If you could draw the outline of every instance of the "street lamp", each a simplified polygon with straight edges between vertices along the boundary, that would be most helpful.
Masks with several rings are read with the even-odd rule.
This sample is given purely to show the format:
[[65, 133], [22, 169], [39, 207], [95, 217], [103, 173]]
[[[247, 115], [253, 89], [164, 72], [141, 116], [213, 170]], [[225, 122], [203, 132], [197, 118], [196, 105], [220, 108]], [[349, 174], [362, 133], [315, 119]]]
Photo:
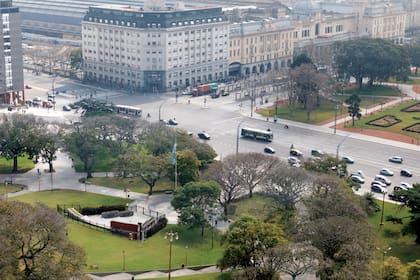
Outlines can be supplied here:
[[174, 239], [177, 240], [178, 240], [178, 233], [176, 232], [170, 231], [172, 232], [167, 232], [164, 237], [164, 238], [169, 240], [169, 263], [168, 276], [168, 280], [172, 279], [171, 278], [171, 267], [172, 249], [172, 243]]
[[210, 218], [212, 229], [212, 234], [211, 247], [213, 250], [214, 246], [214, 229], [216, 225], [217, 227], [217, 221], [216, 217], [212, 216], [210, 216]]
[[40, 191], [40, 185], [41, 173], [39, 167], [37, 170], [38, 184], [38, 191]]
[[161, 109], [164, 104], [167, 100], [163, 101], [159, 106], [158, 111], [158, 119], [159, 117], [158, 121], [161, 121]]
[[385, 191], [382, 192], [383, 196], [382, 204], [381, 215], [381, 219], [380, 226], [383, 226], [384, 222], [383, 224], [384, 213], [384, 209], [385, 195], [388, 193]]
[[334, 119], [334, 134], [336, 134], [337, 117], [338, 106], [338, 102], [336, 99], [335, 103], [336, 102], [335, 106]]
[[237, 128], [236, 143], [236, 156], [238, 155], [239, 151], [239, 132], [241, 124], [246, 120], [244, 119], [243, 119], [238, 123]]
[[188, 260], [188, 253], [187, 255], [188, 251], [188, 246], [185, 246], [185, 267], [187, 267], [188, 263], [187, 264]]
[[352, 134], [349, 134], [345, 136], [342, 140], [337, 146], [336, 151], [336, 159], [338, 159], [339, 155], [339, 151], [341, 144]]
[[381, 251], [382, 255], [382, 259], [381, 272], [381, 279], [383, 279], [384, 269], [384, 261], [385, 255], [393, 248], [389, 247], [385, 249], [382, 249], [377, 247], [376, 249], [380, 251]]

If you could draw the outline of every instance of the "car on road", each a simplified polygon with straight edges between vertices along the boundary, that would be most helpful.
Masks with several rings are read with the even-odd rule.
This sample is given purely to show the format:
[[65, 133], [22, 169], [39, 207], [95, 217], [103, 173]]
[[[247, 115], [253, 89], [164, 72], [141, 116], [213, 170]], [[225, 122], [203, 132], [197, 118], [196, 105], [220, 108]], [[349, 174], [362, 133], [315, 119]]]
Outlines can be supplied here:
[[343, 156], [342, 159], [343, 160], [348, 164], [353, 164], [354, 162], [354, 161], [351, 157], [347, 156]]
[[377, 193], [387, 193], [387, 190], [386, 189], [382, 187], [377, 185], [373, 185], [372, 187], [371, 185], [371, 191]]
[[388, 159], [389, 162], [397, 163], [401, 163], [403, 162], [403, 158], [399, 156], [393, 156], [389, 158]]
[[411, 177], [413, 176], [412, 172], [406, 169], [402, 169], [400, 172], [400, 176], [407, 177]]
[[360, 184], [364, 184], [365, 183], [365, 179], [359, 176], [355, 175], [351, 175], [351, 179], [352, 181]]
[[53, 104], [51, 102], [47, 101], [43, 101], [42, 103], [42, 107], [45, 108], [52, 108], [53, 106]]
[[275, 153], [275, 149], [271, 148], [273, 147], [266, 146], [264, 149], [265, 154], [266, 153], [273, 154]]
[[200, 139], [206, 140], [210, 140], [211, 136], [210, 138], [210, 135], [203, 131], [201, 132], [200, 132], [197, 134]]
[[391, 181], [386, 177], [382, 175], [376, 175], [374, 178], [375, 181], [379, 181], [387, 185], [391, 185]]
[[66, 105], [63, 106], [63, 111], [71, 111], [72, 110], [70, 106]]
[[178, 125], [178, 123], [175, 118], [172, 118], [168, 120], [167, 123], [167, 124], [172, 125]]
[[394, 172], [387, 168], [382, 168], [379, 173], [382, 175], [387, 176], [393, 176], [394, 174]]
[[32, 89], [32, 86], [28, 85], [25, 85], [25, 89]]
[[299, 157], [303, 155], [303, 153], [299, 150], [294, 148], [289, 150], [291, 151], [289, 152], [291, 156]]

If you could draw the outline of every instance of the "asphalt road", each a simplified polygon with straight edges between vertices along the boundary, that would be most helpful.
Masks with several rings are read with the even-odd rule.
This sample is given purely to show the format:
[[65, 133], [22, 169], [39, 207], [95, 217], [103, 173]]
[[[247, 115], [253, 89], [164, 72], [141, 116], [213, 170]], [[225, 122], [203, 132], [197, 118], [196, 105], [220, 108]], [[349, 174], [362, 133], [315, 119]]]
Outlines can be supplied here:
[[[261, 118], [254, 113], [251, 119], [251, 100], [235, 101], [235, 94], [220, 98], [180, 96], [176, 99], [175, 93], [140, 95], [131, 95], [82, 84], [60, 77], [54, 78], [47, 75], [35, 76], [30, 72], [25, 72], [25, 84], [30, 84], [33, 88], [26, 91], [27, 97], [39, 96], [43, 98], [47, 98], [47, 91], [51, 92], [53, 83], [56, 91], [66, 91], [56, 96], [56, 109], [37, 109], [36, 113], [46, 117], [66, 122], [77, 120], [80, 116], [73, 111], [69, 112], [62, 112], [62, 106], [89, 96], [108, 100], [117, 104], [123, 104], [140, 107], [143, 111], [143, 117], [150, 113], [152, 121], [158, 121], [160, 113], [161, 120], [175, 117], [179, 123], [178, 127], [194, 133], [194, 138], [199, 131], [206, 131], [212, 138], [206, 142], [213, 147], [218, 154], [219, 158], [236, 152], [237, 133], [238, 125], [242, 121], [240, 127], [252, 127], [262, 129], [270, 128], [274, 134], [274, 139], [273, 143], [268, 143], [243, 139], [239, 139], [239, 152], [262, 152], [267, 144], [276, 150], [275, 156], [286, 159], [291, 144], [302, 151], [305, 157], [309, 157], [311, 149], [318, 149], [335, 156], [339, 145], [339, 156], [350, 155], [356, 162], [347, 166], [349, 171], [363, 170], [366, 175], [366, 183], [361, 187], [360, 193], [370, 191], [370, 183], [381, 168], [386, 167], [394, 171], [395, 175], [391, 177], [392, 185], [387, 189], [392, 193], [392, 187], [402, 181], [411, 183], [420, 182], [420, 151], [419, 146], [401, 143], [355, 134], [339, 131], [335, 135], [332, 129], [287, 121], [289, 129], [283, 128], [286, 121], [280, 120], [276, 123]], [[404, 164], [396, 164], [388, 162], [388, 156], [398, 155], [404, 158]], [[406, 178], [399, 175], [401, 168], [409, 169], [415, 175], [411, 178]], [[270, 95], [269, 102], [273, 101], [276, 97]], [[256, 107], [262, 106], [257, 98]]]

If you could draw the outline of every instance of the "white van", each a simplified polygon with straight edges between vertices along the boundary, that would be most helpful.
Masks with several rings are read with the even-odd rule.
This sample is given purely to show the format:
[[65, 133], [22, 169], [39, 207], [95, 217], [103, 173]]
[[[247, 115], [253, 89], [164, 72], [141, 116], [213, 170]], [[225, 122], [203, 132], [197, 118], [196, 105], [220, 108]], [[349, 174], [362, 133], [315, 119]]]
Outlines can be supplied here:
[[375, 181], [379, 181], [387, 185], [391, 185], [391, 181], [386, 177], [382, 175], [376, 175], [374, 179]]

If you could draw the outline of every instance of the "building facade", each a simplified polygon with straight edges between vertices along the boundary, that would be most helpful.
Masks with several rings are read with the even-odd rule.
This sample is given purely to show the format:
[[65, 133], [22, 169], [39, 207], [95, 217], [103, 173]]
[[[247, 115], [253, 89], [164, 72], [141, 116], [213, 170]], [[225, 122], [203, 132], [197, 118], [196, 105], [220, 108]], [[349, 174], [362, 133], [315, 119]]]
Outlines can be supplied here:
[[0, 12], [2, 25], [2, 31], [0, 37], [0, 44], [1, 48], [0, 57], [0, 103], [15, 104], [20, 103], [24, 98], [24, 90], [23, 67], [22, 52], [21, 31], [20, 26], [21, 22], [18, 8], [12, 6], [12, 0], [0, 0]]
[[228, 54], [229, 24], [221, 8], [207, 7], [190, 9], [185, 7], [181, 4], [172, 8], [165, 8], [161, 2], [145, 2], [144, 8], [137, 8], [117, 6], [110, 6], [90, 7], [82, 23], [82, 44], [85, 78], [91, 81], [111, 86], [115, 86], [128, 89], [132, 91], [162, 91], [225, 79], [228, 74]]

